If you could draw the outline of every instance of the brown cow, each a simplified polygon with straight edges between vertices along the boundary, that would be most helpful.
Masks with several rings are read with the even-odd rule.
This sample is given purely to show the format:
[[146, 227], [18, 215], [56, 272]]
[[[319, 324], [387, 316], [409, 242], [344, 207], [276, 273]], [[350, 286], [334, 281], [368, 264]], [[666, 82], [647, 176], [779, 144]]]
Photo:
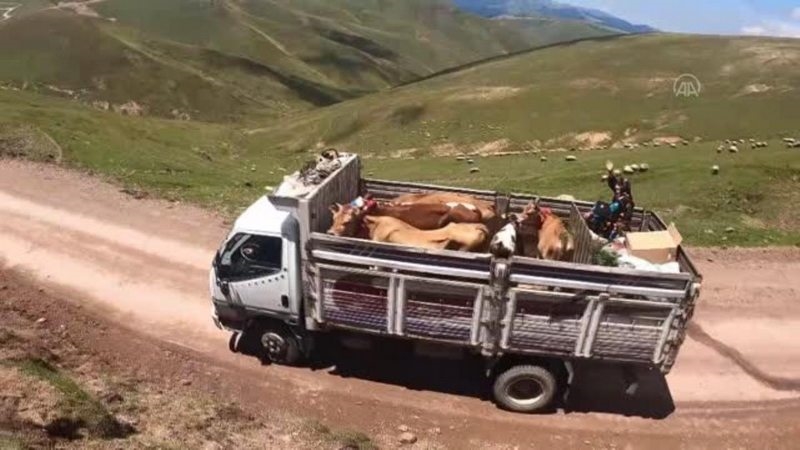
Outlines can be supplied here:
[[[422, 230], [432, 230], [439, 229], [450, 223], [480, 223], [482, 218], [480, 212], [459, 204], [451, 206], [443, 204], [403, 204], [397, 205], [377, 203], [368, 207], [366, 213], [371, 216], [384, 216], [393, 217]], [[334, 222], [336, 215], [353, 207], [349, 205], [344, 205], [335, 204]]]
[[381, 242], [385, 242], [434, 249], [450, 249], [468, 251], [476, 251], [484, 248], [489, 235], [488, 229], [483, 224], [450, 223], [442, 228], [433, 230], [420, 230], [394, 217], [366, 215], [363, 211], [348, 205], [346, 206], [338, 205], [331, 208], [334, 215], [334, 222], [328, 233], [339, 236], [366, 238]]
[[[545, 260], [566, 261], [570, 260], [574, 251], [574, 239], [567, 229], [562, 219], [554, 215], [550, 209], [540, 207], [538, 199], [526, 207], [522, 215], [520, 237], [524, 255], [532, 257], [537, 256]], [[536, 241], [535, 253], [531, 243]]]
[[385, 216], [365, 216], [364, 222], [369, 231], [371, 239], [375, 241], [437, 249], [449, 249], [463, 251], [479, 251], [483, 249], [489, 236], [489, 232], [485, 225], [470, 223], [450, 223], [442, 228], [434, 230], [420, 230], [396, 218]]
[[434, 192], [432, 193], [427, 193], [407, 194], [399, 196], [391, 201], [392, 205], [419, 204], [443, 204], [451, 206], [461, 205], [469, 209], [474, 209], [479, 211], [481, 215], [481, 220], [485, 223], [492, 221], [497, 216], [495, 205], [490, 202], [485, 201], [466, 194], [443, 192]]

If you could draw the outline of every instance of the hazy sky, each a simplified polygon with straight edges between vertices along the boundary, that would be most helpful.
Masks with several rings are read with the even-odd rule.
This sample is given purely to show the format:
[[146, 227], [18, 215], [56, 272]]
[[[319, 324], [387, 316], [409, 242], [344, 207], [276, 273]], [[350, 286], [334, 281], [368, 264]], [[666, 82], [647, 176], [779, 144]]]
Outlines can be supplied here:
[[563, 0], [564, 3], [600, 9], [635, 23], [642, 23], [667, 31], [713, 34], [737, 34], [800, 37], [800, 0]]

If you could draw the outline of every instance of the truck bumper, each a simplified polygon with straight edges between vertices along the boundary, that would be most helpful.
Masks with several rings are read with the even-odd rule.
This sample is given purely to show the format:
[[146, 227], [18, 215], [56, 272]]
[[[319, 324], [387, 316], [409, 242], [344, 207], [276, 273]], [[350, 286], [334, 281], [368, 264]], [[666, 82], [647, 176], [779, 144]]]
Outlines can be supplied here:
[[224, 329], [220, 321], [217, 313], [215, 308], [213, 306], [212, 308], [212, 319], [214, 324], [217, 328], [222, 330]]
[[212, 312], [212, 319], [216, 327], [222, 330], [233, 332], [240, 331], [244, 329], [247, 320], [245, 312], [235, 308], [224, 302], [214, 301]]

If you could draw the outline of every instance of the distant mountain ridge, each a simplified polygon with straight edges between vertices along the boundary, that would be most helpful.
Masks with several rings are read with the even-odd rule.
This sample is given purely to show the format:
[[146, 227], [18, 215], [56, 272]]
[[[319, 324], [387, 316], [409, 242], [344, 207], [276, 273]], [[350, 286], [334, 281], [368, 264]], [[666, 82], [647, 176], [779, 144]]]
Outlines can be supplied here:
[[22, 88], [72, 99], [101, 110], [124, 110], [150, 116], [233, 123], [248, 118], [279, 118], [376, 92], [465, 64], [545, 45], [617, 34], [611, 29], [589, 22], [535, 18], [495, 20], [464, 11], [449, 0], [111, 0], [90, 3], [62, 2], [55, 6], [48, 0], [26, 0], [25, 6], [0, 23], [0, 88]]
[[571, 20], [582, 21], [626, 33], [637, 34], [654, 32], [659, 30], [647, 25], [634, 24], [625, 20], [600, 10], [575, 6], [550, 0], [453, 0], [454, 4], [463, 10], [484, 17], [492, 18], [523, 17], [544, 17], [563, 20]]

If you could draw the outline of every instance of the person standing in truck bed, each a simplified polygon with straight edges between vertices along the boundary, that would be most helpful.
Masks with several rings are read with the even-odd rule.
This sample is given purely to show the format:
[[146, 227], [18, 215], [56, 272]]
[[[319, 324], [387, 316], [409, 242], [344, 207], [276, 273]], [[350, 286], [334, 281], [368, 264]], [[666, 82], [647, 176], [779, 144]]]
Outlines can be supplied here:
[[616, 237], [625, 232], [630, 231], [630, 226], [634, 211], [635, 205], [630, 180], [614, 172], [612, 168], [608, 168], [608, 174], [607, 183], [613, 194], [612, 200], [609, 206], [613, 217], [613, 227], [612, 236]]

